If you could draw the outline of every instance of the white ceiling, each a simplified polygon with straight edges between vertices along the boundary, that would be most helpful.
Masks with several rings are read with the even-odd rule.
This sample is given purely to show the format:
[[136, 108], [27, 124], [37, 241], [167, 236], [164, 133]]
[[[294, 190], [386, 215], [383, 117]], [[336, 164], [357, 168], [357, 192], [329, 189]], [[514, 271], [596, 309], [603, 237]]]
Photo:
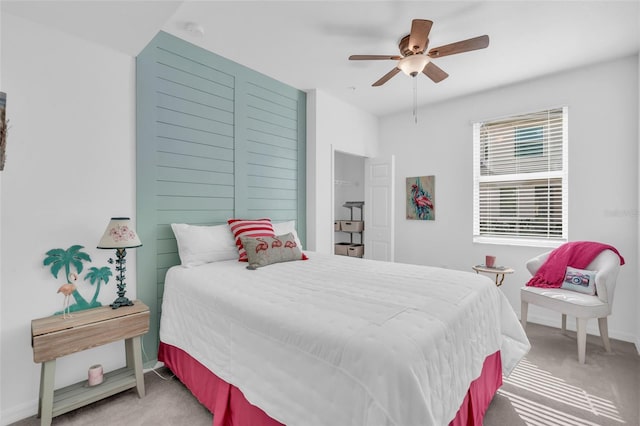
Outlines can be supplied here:
[[[371, 84], [396, 66], [394, 61], [348, 61], [349, 54], [398, 54], [397, 41], [409, 32], [412, 18], [433, 20], [429, 48], [485, 34], [490, 36], [490, 46], [485, 49], [437, 59], [433, 62], [450, 74], [449, 78], [436, 85], [424, 75], [418, 75], [418, 102], [422, 105], [518, 82], [585, 65], [637, 53], [640, 46], [640, 4], [638, 0], [616, 1], [357, 1], [142, 1], [56, 1], [0, 1], [2, 11], [52, 27], [135, 56], [160, 29], [302, 90], [319, 89], [376, 115], [382, 115], [412, 108], [413, 84], [410, 77], [399, 74], [381, 87], [373, 88]], [[204, 28], [204, 36], [198, 38], [184, 29], [187, 22], [196, 22]]]

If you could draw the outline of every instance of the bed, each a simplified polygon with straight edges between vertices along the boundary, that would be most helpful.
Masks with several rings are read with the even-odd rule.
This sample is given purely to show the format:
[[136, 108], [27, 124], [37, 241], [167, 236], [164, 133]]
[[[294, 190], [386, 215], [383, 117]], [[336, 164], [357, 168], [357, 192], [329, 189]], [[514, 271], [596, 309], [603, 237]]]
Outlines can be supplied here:
[[431, 267], [385, 262], [306, 252], [308, 260], [275, 263], [253, 270], [235, 259], [217, 261], [189, 267], [173, 266], [166, 274], [161, 318], [159, 360], [164, 362], [214, 415], [214, 425], [433, 425], [481, 425], [484, 412], [503, 379], [529, 349], [529, 343], [509, 302], [491, 280], [478, 274]]

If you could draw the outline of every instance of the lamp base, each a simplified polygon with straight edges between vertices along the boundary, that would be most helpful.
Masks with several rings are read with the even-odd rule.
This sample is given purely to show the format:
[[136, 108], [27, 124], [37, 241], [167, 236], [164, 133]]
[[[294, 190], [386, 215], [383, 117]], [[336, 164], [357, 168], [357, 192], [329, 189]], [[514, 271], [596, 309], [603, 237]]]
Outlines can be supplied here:
[[113, 308], [111, 309], [116, 309], [123, 306], [131, 306], [135, 304], [132, 301], [127, 298], [123, 296], [119, 296], [112, 304], [109, 305]]

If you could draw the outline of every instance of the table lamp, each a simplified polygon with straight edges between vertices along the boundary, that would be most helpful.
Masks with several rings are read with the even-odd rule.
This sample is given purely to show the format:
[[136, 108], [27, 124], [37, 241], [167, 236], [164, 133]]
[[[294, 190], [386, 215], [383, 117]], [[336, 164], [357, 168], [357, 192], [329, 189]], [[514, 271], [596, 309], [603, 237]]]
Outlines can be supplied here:
[[[125, 297], [126, 287], [125, 281], [126, 261], [125, 257], [127, 248], [134, 248], [142, 246], [142, 244], [131, 224], [130, 218], [126, 217], [113, 217], [110, 221], [97, 247], [100, 249], [116, 249], [116, 271], [118, 275], [116, 277], [118, 292], [118, 297], [110, 306], [114, 309], [124, 306], [129, 306], [134, 305], [132, 301]], [[109, 263], [114, 263], [113, 259], [109, 258]]]

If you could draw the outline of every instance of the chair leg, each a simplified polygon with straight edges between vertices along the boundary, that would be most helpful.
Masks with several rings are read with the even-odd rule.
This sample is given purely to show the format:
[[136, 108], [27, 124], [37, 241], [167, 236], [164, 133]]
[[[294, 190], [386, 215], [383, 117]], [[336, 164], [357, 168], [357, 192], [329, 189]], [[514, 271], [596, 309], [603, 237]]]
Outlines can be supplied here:
[[562, 314], [562, 321], [561, 328], [563, 333], [566, 332], [566, 328], [567, 316], [566, 314]]
[[580, 364], [585, 364], [586, 342], [586, 330], [587, 318], [576, 318], [577, 328], [577, 334], [578, 356], [578, 360]]
[[522, 301], [521, 304], [521, 323], [522, 327], [526, 330], [526, 326], [528, 313], [528, 302]]
[[604, 347], [607, 352], [611, 352], [611, 347], [608, 334], [608, 324], [607, 317], [602, 317], [604, 318], [598, 318], [598, 322], [600, 334], [603, 341]]

